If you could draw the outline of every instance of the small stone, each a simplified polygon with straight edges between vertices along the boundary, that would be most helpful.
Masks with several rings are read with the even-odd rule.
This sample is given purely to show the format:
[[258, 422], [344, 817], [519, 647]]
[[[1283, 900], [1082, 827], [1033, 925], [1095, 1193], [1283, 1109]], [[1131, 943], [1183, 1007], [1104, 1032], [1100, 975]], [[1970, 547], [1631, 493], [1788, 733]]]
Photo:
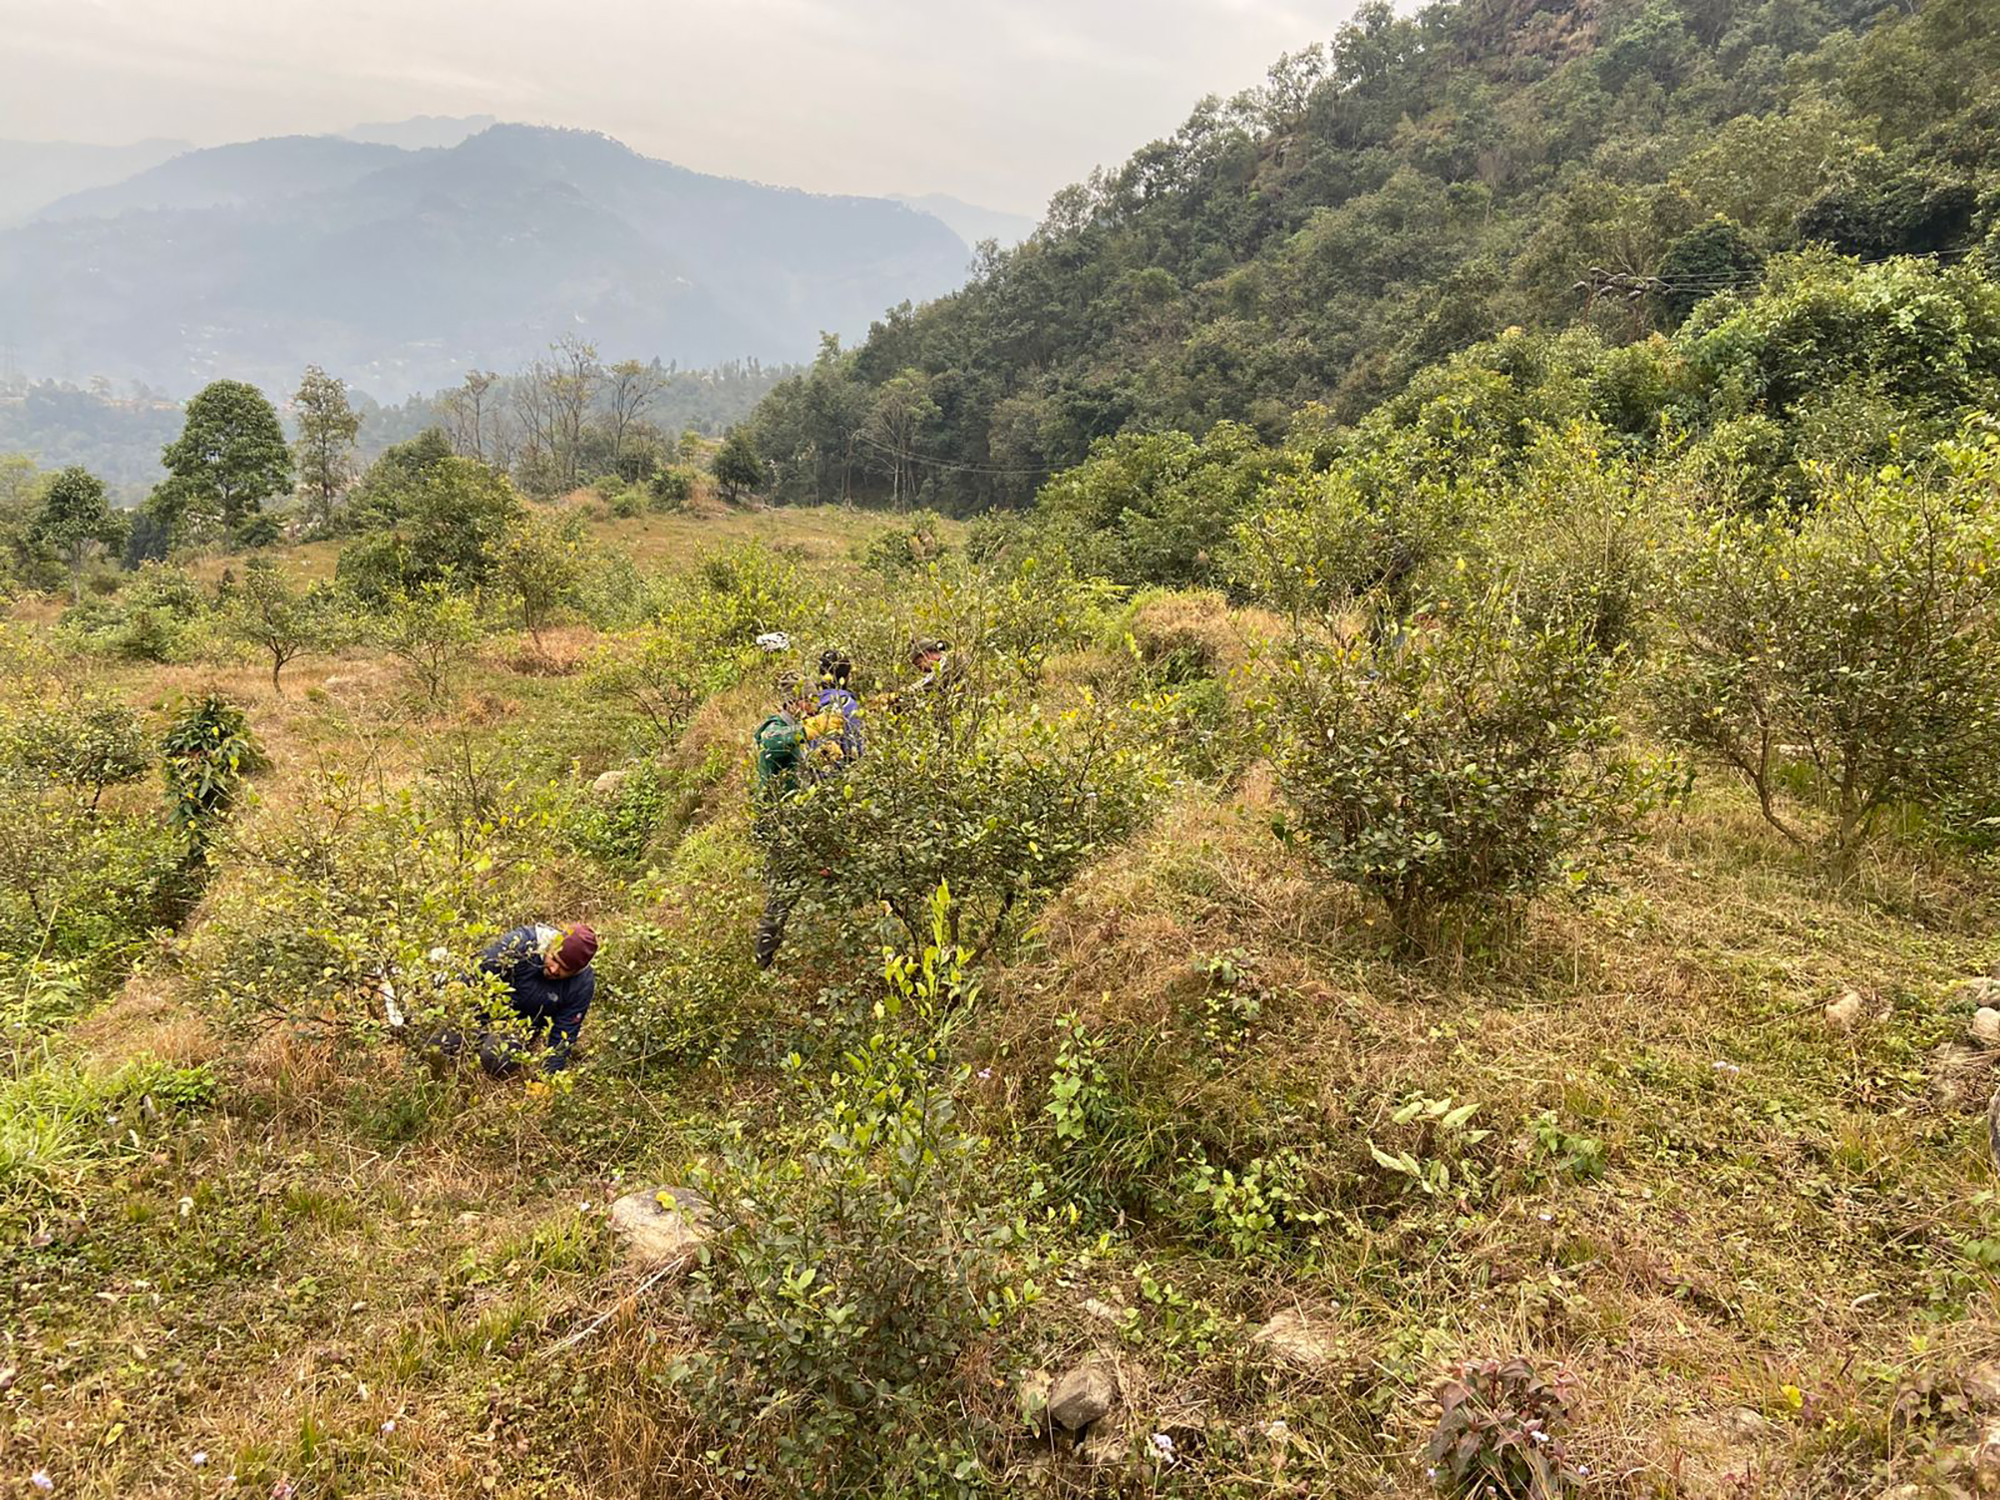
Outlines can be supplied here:
[[1252, 1334], [1252, 1342], [1287, 1363], [1306, 1369], [1323, 1369], [1337, 1362], [1339, 1351], [1329, 1331], [1316, 1324], [1295, 1308], [1278, 1312]]
[[1979, 1410], [2000, 1411], [2000, 1361], [1989, 1361], [1970, 1368], [1960, 1379], [1961, 1390], [1969, 1402]]
[[1722, 1421], [1723, 1430], [1735, 1441], [1746, 1443], [1760, 1441], [1769, 1431], [1770, 1423], [1764, 1416], [1749, 1407], [1737, 1406], [1725, 1412]]
[[628, 1258], [636, 1263], [655, 1266], [675, 1262], [692, 1264], [702, 1244], [714, 1233], [708, 1224], [708, 1205], [701, 1196], [685, 1188], [668, 1187], [628, 1194], [610, 1204], [609, 1218], [612, 1229], [624, 1242]]
[[2000, 1425], [1987, 1425], [1971, 1451], [1971, 1476], [1976, 1492], [1982, 1496], [2000, 1495]]
[[1990, 1049], [2000, 1047], [2000, 1010], [1990, 1006], [1983, 1006], [1975, 1011], [1969, 1026], [1969, 1033], [1973, 1041], [1982, 1047]]
[[1116, 1427], [1105, 1427], [1094, 1431], [1080, 1446], [1080, 1453], [1086, 1463], [1096, 1466], [1116, 1466], [1125, 1464], [1131, 1456], [1131, 1445], [1126, 1434]]
[[2000, 1008], [2000, 978], [1988, 977], [1978, 977], [1964, 980], [1954, 986], [1948, 997], [1948, 1004], [1952, 1009], [1969, 1011], [1984, 1007]]
[[1864, 1014], [1864, 1001], [1856, 991], [1848, 991], [1836, 1000], [1827, 1004], [1824, 1012], [1827, 1023], [1836, 1030], [1846, 1031], [1858, 1024]]
[[604, 772], [595, 779], [592, 785], [593, 794], [601, 796], [616, 795], [631, 777], [631, 770], [617, 769]]
[[1092, 1317], [1111, 1324], [1120, 1324], [1125, 1320], [1126, 1310], [1115, 1306], [1099, 1298], [1086, 1298], [1080, 1305], [1083, 1312]]
[[1048, 1411], [1052, 1420], [1066, 1431], [1079, 1433], [1110, 1411], [1117, 1399], [1118, 1385], [1115, 1369], [1106, 1362], [1092, 1361], [1069, 1371], [1056, 1383], [1049, 1397]]

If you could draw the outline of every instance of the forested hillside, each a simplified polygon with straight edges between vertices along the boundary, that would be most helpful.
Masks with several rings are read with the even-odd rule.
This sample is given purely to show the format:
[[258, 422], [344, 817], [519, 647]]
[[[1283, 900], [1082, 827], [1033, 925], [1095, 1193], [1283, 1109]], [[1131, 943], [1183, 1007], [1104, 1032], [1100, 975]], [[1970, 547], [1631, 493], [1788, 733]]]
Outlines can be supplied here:
[[961, 511], [1026, 501], [1047, 475], [1083, 459], [1093, 441], [1131, 426], [1203, 432], [1226, 418], [1274, 441], [1309, 402], [1351, 421], [1446, 355], [1510, 328], [1587, 327], [1612, 346], [1676, 328], [1704, 297], [1754, 286], [1771, 255], [1819, 243], [1863, 260], [1915, 253], [1947, 264], [1991, 255], [2000, 153], [2000, 21], [1982, 0], [1938, 0], [1914, 13], [1879, 11], [1865, 0], [1461, 0], [1399, 19], [1386, 4], [1367, 7], [1330, 47], [1282, 58], [1262, 88], [1200, 105], [1179, 132], [1057, 196], [1039, 233], [1014, 250], [989, 255], [964, 290], [923, 307], [892, 310], [856, 349], [826, 352], [809, 375], [780, 388], [760, 411], [754, 434], [785, 499], [918, 499]]

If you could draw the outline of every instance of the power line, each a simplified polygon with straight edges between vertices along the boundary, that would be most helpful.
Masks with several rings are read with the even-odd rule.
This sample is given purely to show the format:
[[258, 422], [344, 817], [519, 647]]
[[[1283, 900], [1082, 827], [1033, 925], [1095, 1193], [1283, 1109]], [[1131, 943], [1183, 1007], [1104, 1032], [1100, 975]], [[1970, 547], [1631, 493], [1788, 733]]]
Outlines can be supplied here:
[[1046, 477], [1061, 471], [1050, 468], [1012, 468], [966, 464], [896, 449], [857, 432], [853, 435], [861, 442], [883, 454], [903, 461], [948, 471], [1000, 477], [1014, 477], [1031, 478]]

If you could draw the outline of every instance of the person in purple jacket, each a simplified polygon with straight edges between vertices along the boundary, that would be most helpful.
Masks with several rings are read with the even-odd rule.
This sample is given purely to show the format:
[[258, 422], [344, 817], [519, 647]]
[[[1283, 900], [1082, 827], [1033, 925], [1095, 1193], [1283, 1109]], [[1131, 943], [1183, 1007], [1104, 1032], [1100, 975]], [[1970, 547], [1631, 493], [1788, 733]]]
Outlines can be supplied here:
[[599, 943], [591, 926], [578, 922], [565, 928], [533, 923], [505, 933], [484, 948], [465, 978], [489, 975], [501, 982], [504, 1004], [523, 1025], [493, 1027], [470, 1037], [447, 1029], [433, 1043], [446, 1058], [474, 1050], [488, 1073], [500, 1078], [519, 1070], [532, 1057], [545, 1073], [566, 1069], [595, 992], [596, 978], [592, 964]]

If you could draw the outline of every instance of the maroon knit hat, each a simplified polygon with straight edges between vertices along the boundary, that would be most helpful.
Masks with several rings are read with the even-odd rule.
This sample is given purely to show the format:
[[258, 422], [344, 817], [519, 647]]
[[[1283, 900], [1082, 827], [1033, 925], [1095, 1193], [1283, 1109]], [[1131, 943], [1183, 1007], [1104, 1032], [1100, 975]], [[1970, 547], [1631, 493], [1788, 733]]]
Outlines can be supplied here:
[[590, 924], [578, 923], [568, 928], [556, 954], [558, 962], [571, 973], [579, 972], [590, 963], [599, 945], [597, 936]]

